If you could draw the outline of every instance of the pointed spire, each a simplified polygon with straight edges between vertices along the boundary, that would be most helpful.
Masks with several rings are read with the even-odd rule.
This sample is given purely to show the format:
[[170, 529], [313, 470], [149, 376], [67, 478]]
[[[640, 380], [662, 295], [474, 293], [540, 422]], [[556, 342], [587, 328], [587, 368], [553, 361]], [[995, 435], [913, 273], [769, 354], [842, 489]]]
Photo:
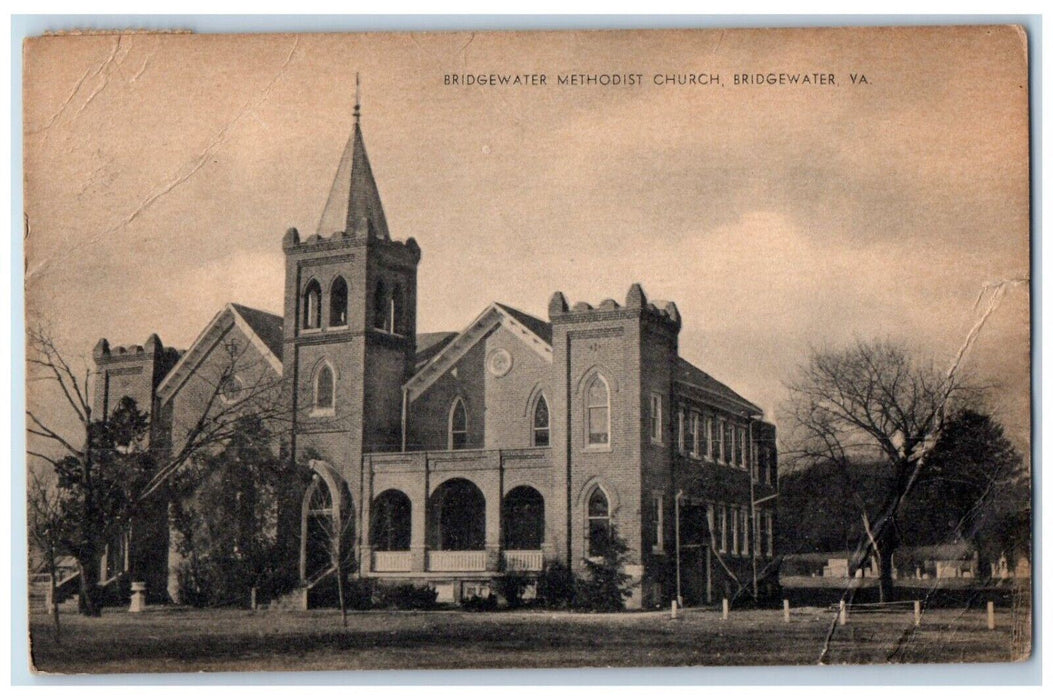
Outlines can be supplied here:
[[354, 122], [356, 126], [359, 124], [361, 112], [360, 85], [359, 73], [356, 71], [355, 95], [354, 116]]
[[372, 173], [365, 147], [360, 124], [361, 113], [358, 77], [356, 73], [356, 87], [353, 130], [341, 157], [317, 231], [318, 235], [326, 237], [341, 231], [350, 237], [366, 238], [371, 236], [390, 241], [390, 237], [377, 186]]

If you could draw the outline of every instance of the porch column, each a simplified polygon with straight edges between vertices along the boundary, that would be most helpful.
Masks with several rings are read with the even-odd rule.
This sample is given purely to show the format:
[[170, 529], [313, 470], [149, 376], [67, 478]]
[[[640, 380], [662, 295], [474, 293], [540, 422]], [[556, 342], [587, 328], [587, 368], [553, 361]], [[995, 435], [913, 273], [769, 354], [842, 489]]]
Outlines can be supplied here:
[[496, 571], [500, 570], [501, 556], [500, 542], [501, 532], [502, 488], [502, 454], [496, 450], [487, 454], [487, 470], [481, 484], [485, 499], [485, 535], [486, 571]]
[[359, 572], [361, 576], [368, 576], [372, 571], [371, 522], [371, 514], [373, 495], [373, 470], [372, 459], [364, 460], [363, 469], [362, 501], [360, 505], [361, 515], [361, 533], [359, 537], [360, 544], [358, 553], [359, 561]]
[[426, 572], [426, 534], [428, 499], [430, 487], [430, 478], [427, 452], [414, 457], [419, 462], [415, 465], [420, 471], [421, 477], [414, 480], [414, 486], [411, 492], [407, 494], [411, 500], [411, 540], [410, 544], [411, 572]]

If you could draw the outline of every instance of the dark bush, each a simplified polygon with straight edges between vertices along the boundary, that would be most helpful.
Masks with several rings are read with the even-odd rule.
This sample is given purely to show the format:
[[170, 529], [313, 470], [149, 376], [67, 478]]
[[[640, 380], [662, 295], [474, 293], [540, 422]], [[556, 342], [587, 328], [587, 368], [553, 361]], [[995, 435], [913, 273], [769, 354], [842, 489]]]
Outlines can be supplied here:
[[497, 610], [497, 597], [492, 593], [485, 597], [477, 596], [471, 596], [461, 601], [461, 606], [464, 610], [472, 612], [487, 612]]
[[555, 562], [547, 565], [538, 578], [537, 585], [537, 601], [543, 607], [553, 609], [563, 609], [572, 607], [576, 598], [576, 590], [578, 586], [577, 578], [567, 566], [559, 562]]
[[527, 588], [531, 581], [531, 578], [520, 573], [507, 573], [495, 580], [494, 585], [499, 596], [504, 599], [509, 608], [517, 608], [523, 606], [523, 596]]
[[394, 585], [376, 586], [373, 596], [373, 601], [377, 607], [407, 610], [420, 610], [434, 608], [437, 597], [437, 591], [427, 585], [417, 585], [410, 583], [403, 583]]
[[612, 528], [610, 535], [602, 545], [599, 557], [586, 559], [585, 564], [589, 574], [585, 578], [579, 579], [575, 588], [574, 607], [601, 612], [624, 610], [624, 600], [631, 595], [631, 577], [622, 571], [627, 562], [629, 549], [625, 542]]
[[353, 610], [368, 610], [374, 608], [374, 597], [376, 589], [376, 582], [372, 579], [350, 579], [345, 586], [345, 599], [347, 608]]

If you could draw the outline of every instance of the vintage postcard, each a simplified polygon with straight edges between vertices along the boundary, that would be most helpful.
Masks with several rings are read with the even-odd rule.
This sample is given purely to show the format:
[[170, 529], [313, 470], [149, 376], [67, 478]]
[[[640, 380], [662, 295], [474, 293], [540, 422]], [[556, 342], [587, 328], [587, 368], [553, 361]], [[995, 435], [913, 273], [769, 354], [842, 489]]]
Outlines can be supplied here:
[[44, 673], [1014, 662], [1031, 656], [1030, 216], [1028, 35], [1018, 26], [262, 35], [107, 33], [34, 37], [24, 44], [28, 576], [32, 666]]

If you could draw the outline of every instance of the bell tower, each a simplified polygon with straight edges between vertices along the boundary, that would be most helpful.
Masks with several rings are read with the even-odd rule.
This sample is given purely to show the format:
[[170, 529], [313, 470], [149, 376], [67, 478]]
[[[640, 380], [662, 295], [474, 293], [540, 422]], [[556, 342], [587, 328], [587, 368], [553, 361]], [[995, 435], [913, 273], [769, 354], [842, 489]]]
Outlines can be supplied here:
[[363, 452], [399, 450], [401, 446], [402, 385], [412, 373], [415, 353], [417, 273], [421, 250], [412, 238], [404, 242], [392, 240], [364, 143], [356, 88], [353, 129], [340, 160], [316, 233], [302, 241], [297, 229], [290, 229], [282, 240], [286, 263], [283, 368], [293, 407], [293, 447], [298, 459], [310, 449], [340, 472], [356, 494]]

